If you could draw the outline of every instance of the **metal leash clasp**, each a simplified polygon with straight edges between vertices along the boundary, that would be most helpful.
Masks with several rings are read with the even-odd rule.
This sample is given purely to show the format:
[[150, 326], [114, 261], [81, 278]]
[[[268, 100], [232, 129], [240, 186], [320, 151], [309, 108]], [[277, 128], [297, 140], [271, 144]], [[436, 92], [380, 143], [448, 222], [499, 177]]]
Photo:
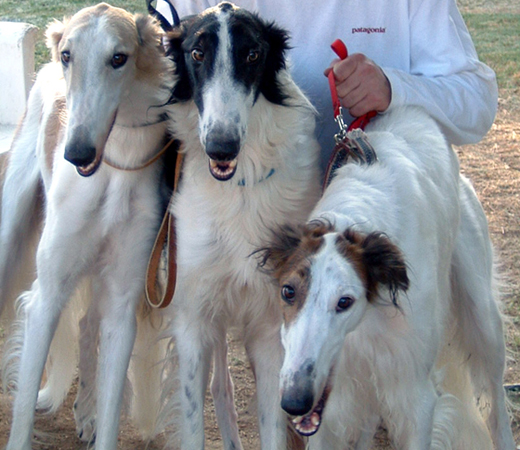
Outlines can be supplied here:
[[341, 105], [339, 108], [339, 112], [334, 118], [339, 128], [339, 132], [334, 135], [334, 137], [336, 144], [340, 143], [345, 141], [347, 137], [348, 127], [343, 118], [343, 111]]

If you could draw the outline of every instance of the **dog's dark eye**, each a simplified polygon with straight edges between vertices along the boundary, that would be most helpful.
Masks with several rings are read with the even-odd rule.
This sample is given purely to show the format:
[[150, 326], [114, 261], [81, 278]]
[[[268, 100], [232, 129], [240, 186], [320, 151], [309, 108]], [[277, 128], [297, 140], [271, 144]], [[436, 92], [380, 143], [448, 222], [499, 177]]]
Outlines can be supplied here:
[[202, 50], [198, 49], [193, 49], [191, 53], [192, 58], [196, 61], [198, 62], [202, 62], [204, 59], [204, 53]]
[[62, 51], [64, 52], [61, 52], [61, 61], [63, 64], [63, 65], [67, 66], [70, 61], [70, 52], [66, 51]]
[[347, 310], [354, 304], [355, 300], [353, 297], [347, 296], [339, 299], [339, 300], [336, 307], [336, 312], [342, 312]]
[[257, 61], [259, 57], [259, 52], [257, 51], [251, 50], [248, 55], [247, 58], [247, 62], [249, 63], [253, 63]]
[[295, 293], [295, 291], [293, 287], [289, 285], [285, 285], [282, 287], [281, 294], [282, 298], [286, 303], [290, 304], [290, 305], [294, 303]]
[[127, 55], [123, 54], [116, 54], [112, 57], [111, 62], [111, 64], [114, 69], [116, 69], [123, 66], [127, 61], [128, 58]]

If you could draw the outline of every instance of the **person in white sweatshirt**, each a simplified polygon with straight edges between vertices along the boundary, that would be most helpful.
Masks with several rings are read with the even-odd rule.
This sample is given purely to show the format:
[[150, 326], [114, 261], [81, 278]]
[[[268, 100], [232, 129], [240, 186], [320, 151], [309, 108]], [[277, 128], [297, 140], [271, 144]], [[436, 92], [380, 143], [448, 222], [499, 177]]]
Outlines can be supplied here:
[[[402, 105], [416, 105], [424, 107], [437, 120], [449, 142], [458, 145], [479, 142], [490, 128], [496, 115], [498, 92], [494, 71], [479, 60], [471, 38], [454, 0], [327, 0], [323, 1], [269, 0], [234, 0], [236, 5], [258, 13], [264, 19], [274, 21], [289, 32], [291, 49], [289, 53], [292, 74], [295, 80], [312, 101], [319, 113], [317, 135], [323, 150], [322, 166], [325, 166], [334, 145], [334, 135], [338, 129], [334, 119], [328, 82], [324, 75], [333, 66], [337, 89], [342, 105], [352, 116], [357, 117], [371, 110], [381, 113]], [[180, 16], [197, 13], [220, 2], [216, 0], [176, 0], [174, 4]], [[344, 61], [337, 60], [329, 45], [338, 38], [347, 44], [350, 56]]]

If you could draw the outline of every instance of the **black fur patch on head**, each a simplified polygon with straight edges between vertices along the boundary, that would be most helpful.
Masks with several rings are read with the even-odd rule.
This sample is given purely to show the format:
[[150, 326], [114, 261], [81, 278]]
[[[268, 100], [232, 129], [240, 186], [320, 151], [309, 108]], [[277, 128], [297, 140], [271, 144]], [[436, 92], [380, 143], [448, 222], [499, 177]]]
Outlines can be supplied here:
[[260, 90], [267, 100], [275, 104], [283, 104], [287, 96], [284, 94], [276, 75], [281, 70], [286, 68], [286, 52], [289, 48], [288, 42], [289, 38], [288, 33], [284, 30], [271, 23], [266, 25], [264, 31], [267, 36], [266, 38], [269, 44], [269, 50], [266, 65], [260, 86]]
[[167, 34], [168, 45], [167, 46], [167, 54], [175, 63], [175, 69], [178, 80], [173, 90], [169, 103], [173, 103], [187, 101], [191, 99], [193, 95], [192, 89], [188, 74], [186, 62], [184, 56], [182, 45], [188, 33], [191, 23], [198, 16], [189, 16], [181, 21], [180, 25], [173, 28], [172, 31]]
[[[287, 97], [283, 92], [277, 77], [279, 71], [286, 68], [286, 52], [289, 48], [288, 43], [289, 38], [287, 32], [274, 24], [270, 23], [247, 11], [238, 9], [230, 17], [231, 33], [233, 41], [235, 72], [235, 77], [244, 84], [257, 89], [256, 98], [261, 92], [270, 103], [282, 105]], [[258, 59], [253, 63], [246, 63], [250, 51], [259, 53]]]
[[[180, 26], [175, 28], [172, 32], [168, 33], [169, 47], [168, 55], [176, 62], [179, 79], [172, 96], [173, 101], [184, 101], [193, 99], [201, 112], [203, 111], [202, 96], [204, 82], [212, 77], [215, 67], [215, 59], [218, 48], [218, 33], [220, 25], [215, 14], [201, 14], [188, 17], [182, 20]], [[193, 59], [194, 52], [201, 52], [204, 59], [200, 62]]]
[[[229, 4], [225, 4], [198, 15], [184, 18], [179, 26], [174, 28], [168, 35], [168, 54], [176, 62], [176, 69], [179, 80], [172, 95], [172, 102], [194, 99], [201, 113], [203, 108], [202, 101], [202, 92], [204, 83], [211, 79], [215, 71], [215, 59], [218, 51], [220, 23], [218, 13], [226, 15], [226, 20], [229, 25], [232, 43], [232, 62], [233, 70], [232, 77], [248, 91], [254, 90], [256, 99], [262, 93], [269, 102], [282, 105], [287, 97], [277, 79], [278, 72], [286, 67], [285, 54], [288, 47], [288, 34], [282, 29], [261, 19], [257, 15]], [[198, 61], [194, 52], [202, 57]]]
[[228, 2], [221, 2], [218, 6], [223, 12], [227, 12], [232, 10], [235, 8], [233, 4]]

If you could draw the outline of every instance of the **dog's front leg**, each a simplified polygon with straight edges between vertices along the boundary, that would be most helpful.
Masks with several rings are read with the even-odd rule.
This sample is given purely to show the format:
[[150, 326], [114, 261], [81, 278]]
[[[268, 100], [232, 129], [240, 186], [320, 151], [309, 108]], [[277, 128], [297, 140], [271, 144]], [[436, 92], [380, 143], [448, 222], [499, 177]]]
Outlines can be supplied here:
[[31, 442], [37, 396], [46, 360], [61, 312], [76, 287], [77, 282], [96, 247], [90, 241], [88, 246], [84, 245], [83, 233], [70, 232], [69, 239], [63, 239], [62, 226], [66, 227], [68, 218], [52, 213], [47, 215], [47, 222], [39, 246], [37, 256], [37, 266], [38, 278], [35, 282], [24, 307], [25, 319], [25, 333], [19, 368], [19, 376], [13, 410], [13, 420], [10, 437], [7, 447], [8, 450], [27, 450], [31, 448]]
[[13, 409], [13, 420], [8, 444], [6, 450], [31, 450], [32, 434], [37, 397], [44, 368], [51, 341], [59, 319], [60, 307], [51, 302], [46, 302], [44, 294], [42, 294], [39, 281], [37, 279], [27, 297], [27, 302], [24, 306], [25, 322], [25, 334], [20, 362], [18, 379]]
[[396, 448], [406, 450], [429, 450], [431, 445], [434, 416], [435, 407], [439, 398], [431, 380], [429, 378], [422, 380], [415, 380], [408, 384], [404, 384], [394, 390], [392, 398], [396, 401], [388, 403], [388, 410], [383, 418], [383, 422], [394, 425], [389, 430], [392, 442]]
[[74, 414], [78, 436], [83, 442], [91, 442], [95, 440], [96, 397], [96, 383], [98, 339], [100, 319], [98, 309], [98, 302], [94, 301], [99, 297], [98, 286], [94, 286], [94, 295], [90, 305], [86, 314], [80, 321], [79, 325], [80, 329], [79, 362], [78, 372], [79, 376], [78, 390], [74, 405]]
[[213, 372], [213, 376], [211, 384], [211, 391], [214, 402], [217, 421], [222, 436], [223, 444], [223, 448], [227, 450], [242, 450], [242, 445], [239, 437], [238, 426], [238, 415], [235, 407], [234, 398], [234, 387], [228, 365], [228, 347], [226, 339], [226, 332], [224, 331], [215, 346], [213, 358], [214, 362]]
[[[98, 367], [97, 388], [96, 448], [107, 450], [116, 450], [122, 401], [127, 372], [136, 334], [136, 306], [140, 298], [140, 289], [128, 289], [126, 293], [124, 288], [120, 286], [118, 290], [107, 289], [107, 296], [103, 296], [100, 306], [101, 319], [100, 326], [99, 361]], [[115, 278], [109, 277], [111, 282]]]
[[204, 398], [208, 380], [211, 357], [211, 348], [206, 343], [203, 333], [208, 334], [208, 324], [180, 309], [176, 311], [175, 332], [179, 364], [181, 416], [180, 445], [182, 450], [200, 450], [204, 448]]
[[[283, 352], [280, 337], [280, 326], [281, 316], [277, 307], [260, 314], [255, 322], [250, 322], [245, 332], [245, 346], [254, 371], [256, 383], [258, 406], [258, 417], [262, 450], [276, 450], [286, 448], [287, 444], [287, 418], [280, 405], [279, 382], [279, 374], [282, 363]], [[261, 300], [265, 301], [265, 297]]]

